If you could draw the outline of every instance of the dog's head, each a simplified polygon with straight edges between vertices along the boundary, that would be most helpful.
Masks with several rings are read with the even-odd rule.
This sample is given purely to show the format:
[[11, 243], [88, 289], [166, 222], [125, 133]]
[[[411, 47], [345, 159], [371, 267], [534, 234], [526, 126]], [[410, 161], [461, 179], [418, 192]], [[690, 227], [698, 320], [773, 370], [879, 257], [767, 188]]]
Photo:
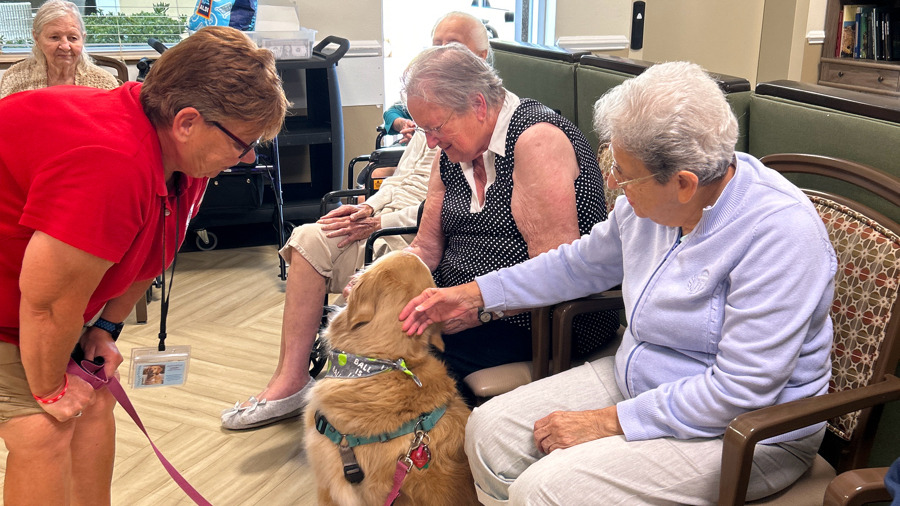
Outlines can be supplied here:
[[426, 289], [435, 285], [428, 267], [414, 254], [404, 251], [395, 251], [381, 257], [367, 268], [360, 276], [350, 292], [346, 306], [331, 321], [326, 334], [330, 347], [348, 352], [389, 357], [404, 357], [409, 359], [427, 352], [429, 343], [442, 351], [441, 325], [432, 325], [420, 336], [408, 336], [402, 330], [402, 323], [399, 319], [400, 310], [413, 298]]

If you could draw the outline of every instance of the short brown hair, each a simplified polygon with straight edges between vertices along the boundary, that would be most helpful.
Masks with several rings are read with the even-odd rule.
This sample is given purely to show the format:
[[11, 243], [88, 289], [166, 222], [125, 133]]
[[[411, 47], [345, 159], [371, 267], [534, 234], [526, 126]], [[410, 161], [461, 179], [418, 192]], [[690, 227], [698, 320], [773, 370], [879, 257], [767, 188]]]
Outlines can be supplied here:
[[162, 54], [152, 66], [144, 82], [140, 96], [144, 112], [155, 126], [171, 126], [176, 114], [186, 107], [194, 107], [209, 121], [225, 122], [231, 120], [249, 123], [258, 127], [263, 132], [262, 137], [267, 140], [275, 137], [281, 128], [288, 105], [275, 64], [274, 54], [267, 49], [261, 49], [243, 33], [230, 27], [210, 26], [202, 28]]

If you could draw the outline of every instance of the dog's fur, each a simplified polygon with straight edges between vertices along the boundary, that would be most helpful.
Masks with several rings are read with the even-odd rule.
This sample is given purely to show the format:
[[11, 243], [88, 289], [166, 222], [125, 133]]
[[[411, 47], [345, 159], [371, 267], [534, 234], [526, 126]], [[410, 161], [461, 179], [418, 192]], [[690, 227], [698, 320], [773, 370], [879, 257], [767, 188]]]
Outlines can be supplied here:
[[332, 319], [325, 333], [328, 348], [368, 357], [393, 360], [404, 358], [408, 367], [424, 384], [420, 388], [403, 372], [392, 370], [364, 378], [349, 379], [327, 378], [321, 380], [311, 389], [305, 415], [305, 442], [307, 457], [316, 475], [319, 505], [382, 505], [392, 488], [398, 458], [406, 453], [413, 439], [413, 433], [384, 442], [356, 446], [352, 449], [365, 475], [362, 483], [352, 484], [345, 479], [338, 446], [315, 429], [315, 413], [320, 412], [341, 433], [362, 436], [372, 436], [397, 430], [401, 425], [445, 404], [448, 410], [429, 433], [432, 457], [429, 467], [421, 470], [414, 466], [406, 476], [395, 505], [457, 505], [477, 504], [473, 481], [464, 450], [464, 429], [469, 413], [443, 363], [429, 352], [429, 344], [443, 350], [440, 325], [432, 325], [420, 336], [409, 337], [402, 330], [398, 315], [407, 302], [427, 288], [435, 286], [428, 268], [416, 255], [400, 251], [383, 256], [365, 271], [351, 291], [345, 308]]

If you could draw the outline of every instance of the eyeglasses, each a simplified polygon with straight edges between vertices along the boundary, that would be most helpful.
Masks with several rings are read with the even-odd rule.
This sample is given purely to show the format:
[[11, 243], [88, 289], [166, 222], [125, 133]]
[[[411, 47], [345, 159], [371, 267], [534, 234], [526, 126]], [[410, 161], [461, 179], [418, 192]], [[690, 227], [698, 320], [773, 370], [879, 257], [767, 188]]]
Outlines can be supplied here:
[[238, 158], [243, 158], [246, 154], [252, 150], [260, 143], [260, 138], [251, 143], [247, 144], [216, 121], [209, 121], [209, 123], [215, 126], [233, 140], [242, 150]]
[[452, 117], [453, 117], [454, 113], [452, 111], [444, 122], [438, 126], [434, 128], [425, 128], [417, 126], [415, 130], [421, 133], [426, 135], [439, 136], [441, 135], [441, 130]]
[[604, 173], [611, 174], [618, 188], [623, 189], [628, 185], [634, 184], [655, 177], [655, 174], [644, 176], [623, 181], [619, 181], [616, 173], [621, 174], [621, 170], [613, 156], [610, 143], [605, 143], [600, 146], [597, 157], [597, 161]]

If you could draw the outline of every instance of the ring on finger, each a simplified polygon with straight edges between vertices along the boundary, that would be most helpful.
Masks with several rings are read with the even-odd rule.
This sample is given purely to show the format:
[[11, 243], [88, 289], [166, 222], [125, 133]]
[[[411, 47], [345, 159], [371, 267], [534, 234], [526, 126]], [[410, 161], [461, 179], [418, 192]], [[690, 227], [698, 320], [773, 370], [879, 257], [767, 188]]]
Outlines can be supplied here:
[[79, 411], [78, 413], [73, 416], [73, 418], [77, 418], [82, 416], [83, 415], [83, 411]]

